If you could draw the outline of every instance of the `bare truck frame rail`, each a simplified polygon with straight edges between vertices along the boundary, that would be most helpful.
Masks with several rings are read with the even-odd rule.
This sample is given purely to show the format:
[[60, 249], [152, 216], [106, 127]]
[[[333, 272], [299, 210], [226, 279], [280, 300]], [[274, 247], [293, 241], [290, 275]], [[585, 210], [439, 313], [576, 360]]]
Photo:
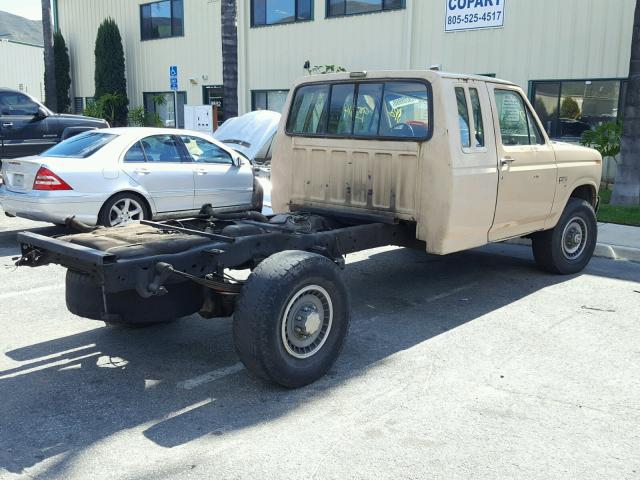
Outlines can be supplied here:
[[[344, 255], [380, 246], [393, 245], [424, 249], [424, 243], [416, 240], [414, 223], [402, 222], [367, 221], [313, 212], [299, 212], [267, 218], [253, 212], [246, 212], [234, 218], [202, 217], [179, 221], [155, 222], [146, 221], [113, 229], [95, 228], [81, 233], [54, 238], [27, 232], [17, 234], [23, 254], [17, 265], [36, 266], [54, 263], [67, 267], [66, 298], [68, 310], [77, 315], [110, 323], [136, 324], [165, 322], [197, 312], [208, 318], [234, 315], [234, 342], [241, 360], [254, 374], [288, 387], [296, 387], [312, 382], [324, 374], [338, 355], [348, 328], [350, 314], [349, 297], [339, 271], [344, 265]], [[234, 279], [229, 272], [247, 269], [252, 272], [246, 280]]]

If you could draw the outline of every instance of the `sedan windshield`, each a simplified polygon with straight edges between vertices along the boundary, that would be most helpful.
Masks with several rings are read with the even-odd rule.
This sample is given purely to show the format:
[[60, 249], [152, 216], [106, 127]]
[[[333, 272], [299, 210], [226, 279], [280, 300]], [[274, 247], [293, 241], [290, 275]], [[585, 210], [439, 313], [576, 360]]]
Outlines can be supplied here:
[[93, 131], [89, 132], [83, 133], [65, 140], [40, 154], [41, 156], [48, 157], [81, 158], [86, 158], [92, 155], [117, 136], [109, 133]]

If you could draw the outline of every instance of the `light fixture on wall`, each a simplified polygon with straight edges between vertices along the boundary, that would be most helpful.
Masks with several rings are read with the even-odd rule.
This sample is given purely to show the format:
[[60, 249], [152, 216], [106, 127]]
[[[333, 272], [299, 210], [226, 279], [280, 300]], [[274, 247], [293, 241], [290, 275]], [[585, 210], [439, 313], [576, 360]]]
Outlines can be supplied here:
[[207, 76], [209, 75], [203, 75], [201, 76], [203, 81], [207, 81], [209, 77]]
[[195, 77], [191, 77], [190, 76], [189, 81], [192, 85], [197, 85], [198, 83], [198, 82]]

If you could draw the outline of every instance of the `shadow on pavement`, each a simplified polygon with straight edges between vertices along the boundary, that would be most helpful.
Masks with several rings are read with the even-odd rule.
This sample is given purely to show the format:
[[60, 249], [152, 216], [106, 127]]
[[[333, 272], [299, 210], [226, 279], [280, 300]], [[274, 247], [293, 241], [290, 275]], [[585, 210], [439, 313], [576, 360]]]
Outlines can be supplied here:
[[207, 321], [195, 315], [165, 326], [142, 329], [97, 328], [73, 335], [15, 349], [5, 353], [11, 360], [28, 363], [0, 372], [0, 467], [16, 473], [58, 454], [63, 454], [47, 472], [47, 476], [58, 475], [73, 458], [94, 444], [118, 432], [133, 428], [142, 429], [146, 438], [163, 447], [171, 448], [207, 435], [219, 436], [281, 417], [364, 373], [379, 361], [512, 303], [546, 287], [573, 278], [548, 275], [535, 270], [528, 250], [519, 257], [489, 254], [485, 251], [473, 251], [442, 257], [430, 257], [421, 252], [399, 249], [371, 255], [368, 260], [350, 263], [345, 272], [345, 278], [352, 293], [353, 319], [351, 331], [342, 355], [327, 377], [306, 388], [290, 391], [257, 381], [244, 369], [189, 390], [180, 386], [185, 380], [238, 363], [238, 358], [233, 350], [230, 319]]

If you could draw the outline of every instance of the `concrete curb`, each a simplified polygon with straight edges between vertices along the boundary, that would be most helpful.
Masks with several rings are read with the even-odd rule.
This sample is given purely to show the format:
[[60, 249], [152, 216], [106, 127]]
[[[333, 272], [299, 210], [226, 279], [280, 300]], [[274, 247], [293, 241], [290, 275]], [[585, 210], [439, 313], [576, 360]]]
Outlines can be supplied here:
[[[594, 253], [595, 257], [605, 258], [615, 260], [626, 260], [636, 262], [640, 262], [640, 248], [612, 245], [604, 243], [597, 243]], [[531, 246], [531, 240], [527, 239], [519, 238], [506, 241], [505, 243], [528, 246]]]

